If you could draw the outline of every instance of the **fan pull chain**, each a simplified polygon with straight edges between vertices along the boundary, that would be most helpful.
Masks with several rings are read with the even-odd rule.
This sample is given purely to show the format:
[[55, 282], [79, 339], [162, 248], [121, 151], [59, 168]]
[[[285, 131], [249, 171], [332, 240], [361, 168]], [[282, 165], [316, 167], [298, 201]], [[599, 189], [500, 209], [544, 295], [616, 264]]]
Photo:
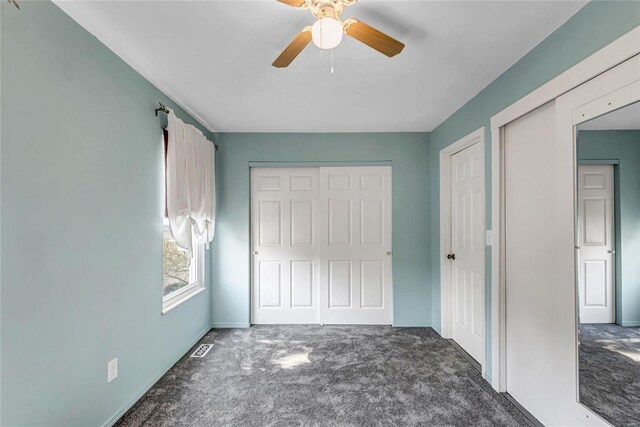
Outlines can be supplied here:
[[334, 74], [334, 49], [331, 49], [331, 74]]

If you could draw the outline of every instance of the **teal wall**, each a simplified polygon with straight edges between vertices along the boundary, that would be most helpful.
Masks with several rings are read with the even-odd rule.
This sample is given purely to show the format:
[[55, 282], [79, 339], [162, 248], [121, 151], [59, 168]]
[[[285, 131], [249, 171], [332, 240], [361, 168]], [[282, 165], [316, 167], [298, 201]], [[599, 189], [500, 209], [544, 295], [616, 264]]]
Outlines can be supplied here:
[[315, 134], [261, 134], [225, 133], [219, 135], [220, 150], [218, 154], [218, 209], [213, 250], [213, 266], [212, 317], [214, 326], [247, 326], [250, 321], [250, 297], [249, 162], [290, 162], [295, 165], [317, 162], [312, 164], [363, 164], [368, 161], [392, 161], [393, 205], [392, 209], [393, 247], [394, 325], [399, 326], [429, 326], [431, 321], [431, 293], [430, 284], [428, 230], [430, 210], [428, 203], [429, 196], [428, 167], [429, 162], [428, 133]]
[[577, 139], [577, 156], [579, 161], [590, 160], [611, 160], [618, 161], [616, 167], [616, 303], [616, 322], [625, 326], [640, 326], [640, 166], [640, 130], [623, 130], [621, 131], [579, 131]]
[[[490, 118], [502, 110], [640, 24], [640, 1], [591, 1], [569, 20], [445, 121], [432, 131], [430, 140], [431, 224], [430, 230], [431, 242], [432, 324], [436, 330], [440, 331], [440, 274], [438, 250], [439, 220], [439, 151], [475, 130], [485, 126], [486, 136], [486, 183], [487, 228], [491, 229], [490, 207], [491, 203], [491, 161]], [[491, 259], [490, 248], [486, 250], [486, 290], [487, 312], [491, 311], [491, 280], [490, 271]], [[491, 316], [487, 315], [486, 329], [487, 349], [486, 357], [487, 377], [491, 377]]]
[[[43, 425], [88, 426], [109, 423], [174, 362], [210, 326], [246, 326], [249, 322], [249, 162], [333, 163], [393, 162], [394, 323], [398, 326], [440, 326], [438, 151], [481, 126], [489, 126], [490, 117], [640, 23], [640, 2], [592, 2], [431, 133], [373, 134], [220, 134], [217, 232], [212, 251], [211, 289], [161, 316], [161, 149], [159, 123], [152, 111], [158, 101], [165, 102], [190, 123], [197, 123], [50, 2], [22, 2], [20, 13], [4, 0], [1, 4], [1, 72], [0, 225], [1, 395], [1, 425]], [[107, 385], [106, 362], [118, 356], [120, 377]], [[487, 138], [487, 183], [490, 187], [490, 145]], [[490, 303], [490, 279], [487, 275], [487, 299]], [[487, 317], [487, 338], [491, 326]]]
[[[162, 150], [160, 121], [152, 112], [159, 101], [176, 107], [159, 91], [50, 2], [20, 2], [21, 12], [5, 1], [1, 1], [1, 132], [0, 189], [2, 209], [0, 246], [1, 250], [1, 426], [98, 426], [107, 422], [129, 403], [190, 347], [193, 340], [210, 327], [210, 292], [202, 293], [162, 317], [161, 229], [162, 199]], [[106, 380], [107, 360], [119, 358], [119, 377], [109, 385]], [[177, 114], [195, 124], [183, 110], [176, 109]]]

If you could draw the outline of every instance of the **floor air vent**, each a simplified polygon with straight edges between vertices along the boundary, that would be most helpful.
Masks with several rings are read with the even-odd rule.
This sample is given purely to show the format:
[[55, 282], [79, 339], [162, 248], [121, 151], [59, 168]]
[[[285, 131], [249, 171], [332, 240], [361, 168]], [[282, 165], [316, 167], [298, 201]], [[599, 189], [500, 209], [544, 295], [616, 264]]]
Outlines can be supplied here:
[[213, 344], [201, 344], [194, 352], [190, 357], [201, 358], [205, 356], [210, 350], [213, 346]]

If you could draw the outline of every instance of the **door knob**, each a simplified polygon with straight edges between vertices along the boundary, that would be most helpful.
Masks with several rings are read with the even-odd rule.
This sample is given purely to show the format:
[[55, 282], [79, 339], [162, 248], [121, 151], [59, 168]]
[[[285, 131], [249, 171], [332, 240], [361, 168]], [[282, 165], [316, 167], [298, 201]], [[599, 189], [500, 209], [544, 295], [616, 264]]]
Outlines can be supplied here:
[[386, 253], [387, 256], [391, 255], [391, 253], [392, 252], [388, 251]]
[[615, 251], [613, 250], [609, 250], [606, 252], [610, 253], [615, 254]]
[[455, 260], [455, 254], [448, 254], [447, 257], [447, 259], [454, 260]]
[[253, 251], [252, 253], [253, 255], [257, 255], [258, 253], [258, 251]]

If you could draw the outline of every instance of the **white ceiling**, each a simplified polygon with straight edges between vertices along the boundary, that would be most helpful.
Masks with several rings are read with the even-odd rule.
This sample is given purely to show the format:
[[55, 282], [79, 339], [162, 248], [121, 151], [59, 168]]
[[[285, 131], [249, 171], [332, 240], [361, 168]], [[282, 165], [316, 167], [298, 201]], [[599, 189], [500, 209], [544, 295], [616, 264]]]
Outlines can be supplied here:
[[640, 130], [640, 102], [639, 102], [619, 109], [579, 125], [579, 130]]
[[303, 27], [314, 22], [310, 12], [289, 7], [273, 0], [251, 1], [57, 1], [57, 5], [111, 49], [131, 66], [212, 130], [227, 132], [323, 132], [431, 131], [579, 10], [587, 1], [361, 1], [345, 10], [341, 18], [355, 17], [404, 42], [407, 46], [399, 56], [389, 58], [348, 37], [334, 52], [335, 74], [330, 74], [331, 55], [310, 44], [287, 69], [272, 68], [271, 63]]

